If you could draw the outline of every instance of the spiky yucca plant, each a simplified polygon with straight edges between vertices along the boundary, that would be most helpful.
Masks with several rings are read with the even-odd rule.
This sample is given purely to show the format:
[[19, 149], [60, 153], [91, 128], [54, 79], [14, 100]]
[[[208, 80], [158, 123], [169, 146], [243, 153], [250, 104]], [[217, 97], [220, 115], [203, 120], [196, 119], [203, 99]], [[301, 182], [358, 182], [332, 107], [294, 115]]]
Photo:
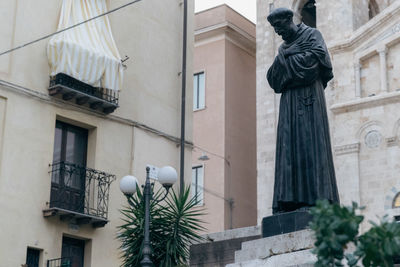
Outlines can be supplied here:
[[[164, 191], [163, 189], [156, 192], [150, 204], [150, 236], [152, 252], [151, 259], [155, 266], [159, 266], [166, 267], [187, 265], [189, 256], [189, 245], [193, 242], [203, 239], [198, 233], [204, 229], [201, 225], [202, 221], [198, 218], [203, 214], [203, 210], [196, 207], [197, 203], [196, 198], [191, 198], [190, 187], [186, 187], [182, 195], [176, 194], [173, 189], [166, 201], [162, 205], [157, 203]], [[138, 189], [137, 194], [127, 197], [129, 205], [121, 210], [123, 217], [124, 224], [119, 227], [118, 239], [122, 242], [121, 247], [122, 251], [123, 267], [140, 266], [140, 262], [142, 258], [142, 254], [144, 235], [144, 203], [142, 191]]]

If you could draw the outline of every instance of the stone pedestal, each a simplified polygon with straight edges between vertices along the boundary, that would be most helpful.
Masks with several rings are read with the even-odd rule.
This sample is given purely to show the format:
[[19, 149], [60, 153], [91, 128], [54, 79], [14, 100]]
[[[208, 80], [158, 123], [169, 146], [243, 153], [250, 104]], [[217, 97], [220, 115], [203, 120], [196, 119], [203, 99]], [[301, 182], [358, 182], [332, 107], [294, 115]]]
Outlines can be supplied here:
[[248, 241], [261, 238], [261, 226], [255, 226], [253, 227], [249, 227], [230, 230], [218, 233], [212, 233], [204, 236], [205, 240], [200, 243], [191, 245], [190, 248], [190, 267], [221, 267], [234, 262], [235, 251], [240, 250], [242, 243]]
[[241, 250], [235, 252], [235, 263], [226, 265], [228, 267], [276, 267], [312, 267], [316, 260], [316, 256], [311, 253], [311, 249], [313, 246], [314, 240], [311, 230], [303, 230], [274, 236], [246, 242], [243, 242]]
[[288, 233], [302, 230], [306, 229], [308, 225], [312, 218], [308, 211], [292, 211], [294, 212], [289, 212], [277, 214], [263, 218], [262, 223], [262, 237], [268, 237]]

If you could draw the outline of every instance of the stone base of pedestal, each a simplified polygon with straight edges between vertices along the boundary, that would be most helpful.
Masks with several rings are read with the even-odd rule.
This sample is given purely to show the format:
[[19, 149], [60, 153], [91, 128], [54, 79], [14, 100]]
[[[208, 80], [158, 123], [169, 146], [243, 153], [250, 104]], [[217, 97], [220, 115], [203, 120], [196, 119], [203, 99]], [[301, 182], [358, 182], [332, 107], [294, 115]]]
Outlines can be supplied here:
[[241, 250], [235, 252], [235, 263], [227, 265], [227, 267], [295, 267], [312, 267], [314, 262], [316, 261], [316, 256], [311, 253], [311, 249], [313, 246], [314, 240], [311, 230], [304, 230], [255, 240], [242, 243]]
[[263, 218], [262, 223], [262, 237], [268, 237], [288, 233], [303, 230], [307, 228], [309, 223], [312, 218], [308, 211], [295, 211], [289, 212], [281, 213], [266, 217]]
[[255, 226], [253, 227], [249, 227], [230, 230], [218, 233], [212, 233], [204, 236], [205, 240], [201, 241], [200, 243], [191, 245], [190, 248], [190, 267], [223, 267], [234, 262], [235, 251], [240, 250], [242, 243], [248, 241], [261, 238], [261, 231], [260, 226]]

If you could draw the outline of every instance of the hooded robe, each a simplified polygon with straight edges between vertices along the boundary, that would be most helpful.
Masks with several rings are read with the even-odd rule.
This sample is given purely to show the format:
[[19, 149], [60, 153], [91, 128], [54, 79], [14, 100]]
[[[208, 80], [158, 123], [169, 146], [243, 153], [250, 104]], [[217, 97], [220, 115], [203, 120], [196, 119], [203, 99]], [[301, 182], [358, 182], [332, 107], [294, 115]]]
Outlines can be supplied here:
[[[324, 90], [329, 80], [333, 79], [332, 67], [328, 51], [320, 32], [301, 23], [294, 39], [291, 43], [284, 42], [281, 46], [273, 64], [268, 71], [267, 78], [270, 85], [276, 93], [281, 93], [279, 119], [277, 133], [275, 176], [273, 204], [273, 213], [291, 211], [303, 207], [314, 206], [317, 199], [326, 199], [333, 203], [338, 203], [339, 201], [332, 155]], [[305, 42], [309, 47], [300, 53], [285, 58], [283, 51], [293, 45]]]

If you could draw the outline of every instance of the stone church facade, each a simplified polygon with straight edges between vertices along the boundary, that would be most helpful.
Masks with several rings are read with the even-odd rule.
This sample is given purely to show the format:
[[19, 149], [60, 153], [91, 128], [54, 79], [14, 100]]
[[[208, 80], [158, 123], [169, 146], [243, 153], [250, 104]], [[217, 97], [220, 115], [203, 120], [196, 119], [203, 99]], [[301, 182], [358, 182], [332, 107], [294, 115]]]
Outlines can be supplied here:
[[337, 180], [341, 203], [349, 206], [353, 200], [366, 207], [363, 212], [367, 219], [374, 220], [387, 214], [395, 217], [400, 214], [400, 199], [398, 195], [400, 191], [400, 38], [400, 0], [339, 0], [335, 1], [319, 0], [258, 0], [257, 37], [257, 119], [258, 223], [266, 216], [272, 214], [272, 203], [274, 178], [276, 131], [279, 107], [279, 95], [275, 95], [266, 80], [266, 73], [282, 41], [265, 19], [273, 8], [286, 7], [295, 11], [295, 21], [314, 26], [323, 34], [331, 55], [335, 78], [330, 82], [325, 90]]

